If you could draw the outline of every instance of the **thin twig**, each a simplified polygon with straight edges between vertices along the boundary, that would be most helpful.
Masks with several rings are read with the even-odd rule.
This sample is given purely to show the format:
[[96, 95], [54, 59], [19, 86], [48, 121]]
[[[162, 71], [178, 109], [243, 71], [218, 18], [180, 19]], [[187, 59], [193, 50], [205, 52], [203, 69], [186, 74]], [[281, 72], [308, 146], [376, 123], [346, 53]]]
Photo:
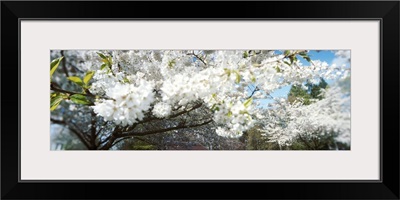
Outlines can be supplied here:
[[192, 53], [188, 53], [187, 55], [191, 55], [194, 56], [199, 60], [205, 65], [207, 66], [207, 63], [200, 57], [193, 52]]
[[[78, 94], [89, 97], [91, 97], [95, 98], [97, 96], [89, 92], [85, 93], [81, 93], [73, 91], [70, 91], [59, 88], [53, 83], [50, 84], [50, 89], [57, 92], [66, 93], [71, 95]], [[111, 100], [115, 100], [111, 98], [110, 97], [102, 96], [101, 96], [101, 98]]]

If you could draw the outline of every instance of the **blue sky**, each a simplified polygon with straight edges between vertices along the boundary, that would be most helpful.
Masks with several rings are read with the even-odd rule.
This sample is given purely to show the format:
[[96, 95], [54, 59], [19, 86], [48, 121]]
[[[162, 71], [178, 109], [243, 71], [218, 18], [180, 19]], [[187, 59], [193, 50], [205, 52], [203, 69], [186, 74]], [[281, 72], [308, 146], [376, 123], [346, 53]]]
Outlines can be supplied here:
[[[330, 65], [336, 62], [337, 62], [337, 57], [335, 56], [335, 52], [334, 52], [330, 50], [322, 50], [318, 52], [314, 50], [312, 50], [308, 53], [312, 61], [313, 60], [319, 60], [327, 62]], [[286, 86], [282, 88], [275, 91], [276, 92], [271, 93], [271, 96], [275, 98], [279, 98], [281, 97], [286, 98], [289, 91], [291, 87], [291, 84], [290, 86]], [[266, 107], [269, 103], [273, 102], [273, 99], [269, 98], [264, 100], [260, 100], [261, 104], [262, 107]], [[299, 60], [303, 65], [308, 66], [310, 65], [309, 62], [299, 56], [298, 57]], [[330, 85], [335, 81], [330, 80], [326, 80], [326, 82]]]

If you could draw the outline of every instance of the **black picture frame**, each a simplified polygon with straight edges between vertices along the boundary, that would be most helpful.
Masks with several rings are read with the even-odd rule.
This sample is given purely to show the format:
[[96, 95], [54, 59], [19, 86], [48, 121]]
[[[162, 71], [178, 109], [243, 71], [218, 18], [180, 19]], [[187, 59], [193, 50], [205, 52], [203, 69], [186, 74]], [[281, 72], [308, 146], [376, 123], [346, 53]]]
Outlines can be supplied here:
[[[396, 1], [258, 1], [251, 2], [227, 1], [214, 2], [208, 1], [197, 2], [193, 1], [156, 2], [119, 1], [1, 1], [1, 96], [2, 111], [1, 136], [1, 199], [8, 199], [132, 199], [207, 199], [212, 198], [223, 199], [387, 199], [399, 199], [399, 61], [399, 13], [400, 3]], [[311, 20], [328, 19], [342, 20], [357, 19], [379, 19], [381, 23], [381, 95], [380, 99], [381, 149], [381, 181], [375, 181], [209, 181], [115, 181], [99, 182], [95, 181], [19, 182], [19, 141], [21, 106], [20, 79], [17, 85], [15, 80], [20, 71], [19, 60], [20, 45], [19, 38], [20, 19], [66, 19], [70, 20], [91, 19], [108, 19], [119, 20], [130, 19], [209, 20], [222, 19], [226, 20], [307, 19]], [[148, 187], [155, 192], [148, 193]], [[18, 106], [18, 112], [14, 111]], [[229, 188], [228, 192], [224, 187]]]

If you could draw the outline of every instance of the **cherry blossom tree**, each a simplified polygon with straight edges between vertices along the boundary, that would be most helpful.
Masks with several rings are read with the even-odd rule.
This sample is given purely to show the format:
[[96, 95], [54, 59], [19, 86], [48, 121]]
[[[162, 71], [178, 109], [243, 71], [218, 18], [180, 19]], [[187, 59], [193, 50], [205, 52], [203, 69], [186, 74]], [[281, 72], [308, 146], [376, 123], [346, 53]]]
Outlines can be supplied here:
[[[321, 138], [335, 134], [334, 139], [338, 142], [348, 144], [350, 143], [350, 95], [342, 91], [341, 87], [336, 86], [322, 91], [321, 95], [324, 99], [312, 99], [315, 101], [309, 105], [305, 105], [301, 100], [291, 103], [287, 100], [282, 98], [276, 100], [276, 102], [271, 105], [271, 109], [265, 109], [265, 119], [259, 121], [263, 126], [262, 131], [264, 132], [264, 136], [268, 137], [270, 142], [277, 142], [281, 146], [290, 146], [295, 139], [300, 139], [307, 147], [309, 149], [317, 148], [317, 143]], [[312, 148], [307, 140], [311, 139], [314, 143]]]
[[[328, 65], [327, 61], [311, 60], [307, 50], [138, 50], [125, 51], [121, 50], [52, 50], [51, 79], [50, 84], [51, 94], [51, 123], [63, 125], [76, 135], [87, 148], [93, 150], [105, 150], [112, 149], [125, 140], [157, 134], [169, 134], [183, 131], [197, 135], [206, 133], [225, 138], [239, 138], [244, 132], [261, 123], [266, 135], [281, 144], [289, 144], [292, 137], [303, 130], [311, 130], [322, 128], [343, 132], [343, 138], [350, 134], [346, 124], [349, 120], [349, 113], [339, 108], [346, 100], [334, 87], [324, 91], [325, 98], [307, 106], [297, 103], [293, 105], [279, 100], [273, 109], [266, 109], [260, 106], [260, 100], [270, 98], [270, 94], [276, 90], [292, 84], [303, 85], [306, 81], [317, 82], [322, 78], [329, 80], [347, 78], [351, 72], [348, 66]], [[288, 125], [282, 126], [276, 124], [282, 119]], [[299, 58], [307, 60], [309, 64], [304, 66]], [[327, 114], [328, 118], [321, 119], [321, 115]]]

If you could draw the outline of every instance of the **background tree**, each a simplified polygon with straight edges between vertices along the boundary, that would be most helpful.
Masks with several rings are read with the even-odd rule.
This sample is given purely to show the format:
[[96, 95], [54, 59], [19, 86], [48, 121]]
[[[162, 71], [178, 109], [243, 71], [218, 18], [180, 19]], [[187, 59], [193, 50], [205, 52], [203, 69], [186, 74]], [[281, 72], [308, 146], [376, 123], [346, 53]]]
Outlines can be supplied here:
[[322, 78], [320, 78], [320, 80], [318, 84], [314, 84], [309, 81], [303, 86], [304, 85], [292, 85], [287, 97], [289, 102], [292, 103], [297, 100], [301, 100], [305, 106], [310, 104], [312, 99], [316, 99], [320, 100], [324, 97], [322, 96], [321, 95], [321, 89], [326, 89], [328, 86], [327, 82]]
[[[266, 124], [261, 130], [265, 132], [262, 135], [279, 144], [281, 149], [296, 150], [327, 150], [331, 149], [339, 150], [350, 149], [350, 100], [349, 91], [340, 86], [349, 84], [348, 78], [337, 83], [330, 89], [325, 82], [315, 85], [311, 85], [307, 88], [300, 86], [296, 86], [292, 87], [287, 99], [278, 99], [267, 112], [268, 118], [274, 120], [268, 120], [271, 124]], [[312, 99], [311, 91], [315, 91], [314, 96], [320, 99]], [[310, 101], [304, 101], [306, 99]]]

